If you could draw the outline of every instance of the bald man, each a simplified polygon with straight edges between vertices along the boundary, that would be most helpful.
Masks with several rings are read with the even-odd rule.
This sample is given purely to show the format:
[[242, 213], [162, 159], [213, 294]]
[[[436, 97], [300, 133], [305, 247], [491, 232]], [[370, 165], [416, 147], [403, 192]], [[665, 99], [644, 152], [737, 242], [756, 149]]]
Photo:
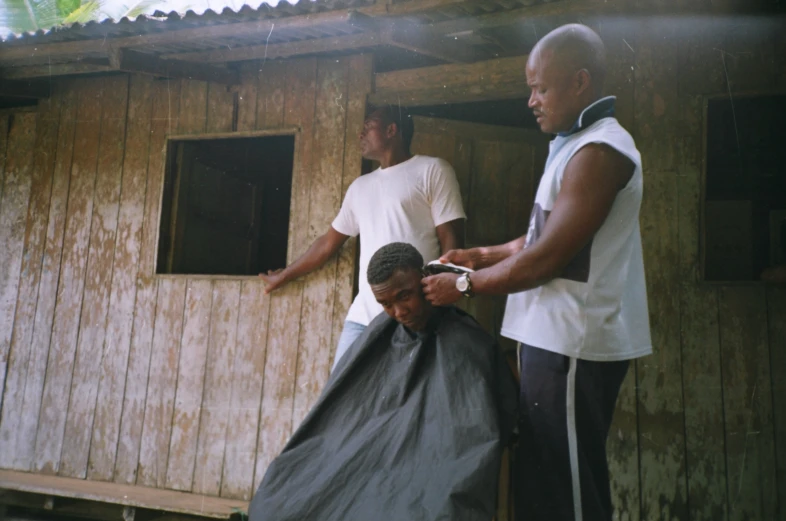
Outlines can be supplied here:
[[521, 377], [521, 457], [517, 463], [517, 519], [532, 521], [611, 521], [612, 509], [605, 445], [617, 397], [630, 360], [652, 353], [639, 223], [643, 181], [640, 155], [633, 140], [614, 118], [615, 98], [601, 96], [606, 69], [604, 44], [595, 32], [582, 25], [564, 25], [545, 36], [532, 50], [525, 70], [531, 91], [529, 104], [543, 133], [555, 134], [535, 200], [527, 234], [505, 245], [450, 251], [441, 259], [478, 270], [468, 275], [443, 274], [423, 279], [424, 293], [433, 304], [442, 305], [476, 294], [509, 295], [501, 334], [518, 342]]

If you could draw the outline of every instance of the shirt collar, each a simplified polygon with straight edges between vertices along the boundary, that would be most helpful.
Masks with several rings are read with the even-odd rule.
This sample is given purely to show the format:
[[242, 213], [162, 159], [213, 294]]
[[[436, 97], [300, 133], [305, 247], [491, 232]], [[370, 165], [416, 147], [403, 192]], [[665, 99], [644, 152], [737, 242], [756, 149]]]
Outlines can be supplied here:
[[616, 96], [607, 96], [596, 101], [584, 109], [579, 116], [578, 120], [574, 124], [569, 131], [557, 133], [559, 137], [566, 137], [575, 134], [585, 129], [601, 119], [609, 117], [614, 117], [615, 113], [615, 106]]

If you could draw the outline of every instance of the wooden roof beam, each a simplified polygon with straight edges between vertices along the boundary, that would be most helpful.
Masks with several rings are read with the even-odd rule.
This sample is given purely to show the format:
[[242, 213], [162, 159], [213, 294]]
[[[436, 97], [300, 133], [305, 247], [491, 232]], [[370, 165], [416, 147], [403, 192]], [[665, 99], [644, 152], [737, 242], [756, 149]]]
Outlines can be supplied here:
[[232, 49], [218, 49], [210, 51], [166, 54], [160, 58], [199, 62], [228, 62], [261, 59], [273, 59], [284, 58], [299, 55], [358, 49], [378, 46], [386, 43], [385, 34], [376, 33], [360, 33], [335, 37], [311, 39], [277, 44], [245, 46]]
[[369, 97], [371, 104], [398, 103], [409, 106], [433, 105], [502, 99], [520, 98], [529, 96], [530, 90], [526, 82], [525, 68], [528, 55], [496, 59], [467, 64], [451, 64], [381, 73], [375, 74], [375, 90]]
[[189, 62], [178, 60], [166, 60], [153, 55], [141, 53], [137, 51], [126, 49], [119, 49], [116, 53], [112, 53], [109, 60], [114, 68], [121, 71], [146, 74], [158, 77], [190, 79], [215, 82], [230, 85], [234, 85], [240, 82], [239, 71], [206, 64]]
[[51, 91], [50, 84], [48, 81], [34, 80], [4, 80], [0, 84], [0, 96], [4, 96], [18, 98], [32, 98], [37, 99], [50, 97]]
[[436, 34], [421, 25], [408, 24], [394, 29], [389, 33], [388, 43], [392, 46], [453, 63], [461, 63], [472, 62], [481, 57], [473, 47], [463, 42]]
[[109, 72], [113, 70], [108, 64], [108, 59], [105, 65], [82, 62], [78, 62], [52, 65], [40, 65], [24, 67], [10, 67], [0, 69], [0, 77], [3, 81], [15, 79], [35, 78], [70, 75], [76, 75]]

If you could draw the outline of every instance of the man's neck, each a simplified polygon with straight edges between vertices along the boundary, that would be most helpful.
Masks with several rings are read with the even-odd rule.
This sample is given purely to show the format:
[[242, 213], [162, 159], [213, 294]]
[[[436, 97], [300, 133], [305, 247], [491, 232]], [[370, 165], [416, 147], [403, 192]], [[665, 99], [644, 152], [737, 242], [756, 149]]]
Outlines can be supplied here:
[[384, 169], [394, 166], [410, 159], [413, 155], [408, 152], [404, 151], [400, 149], [392, 149], [388, 151], [379, 159], [380, 167]]

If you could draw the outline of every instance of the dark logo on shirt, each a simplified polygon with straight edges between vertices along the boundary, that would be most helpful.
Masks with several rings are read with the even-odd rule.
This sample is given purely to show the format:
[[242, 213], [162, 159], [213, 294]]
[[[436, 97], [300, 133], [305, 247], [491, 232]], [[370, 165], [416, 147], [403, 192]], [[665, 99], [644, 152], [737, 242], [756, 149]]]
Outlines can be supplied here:
[[[586, 283], [589, 277], [592, 240], [590, 240], [565, 267], [557, 277], [578, 282]], [[532, 211], [525, 243], [525, 248], [533, 244], [540, 238], [546, 222], [550, 214], [550, 211], [546, 211], [536, 202]]]

